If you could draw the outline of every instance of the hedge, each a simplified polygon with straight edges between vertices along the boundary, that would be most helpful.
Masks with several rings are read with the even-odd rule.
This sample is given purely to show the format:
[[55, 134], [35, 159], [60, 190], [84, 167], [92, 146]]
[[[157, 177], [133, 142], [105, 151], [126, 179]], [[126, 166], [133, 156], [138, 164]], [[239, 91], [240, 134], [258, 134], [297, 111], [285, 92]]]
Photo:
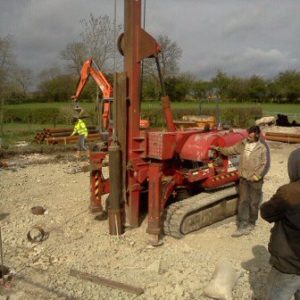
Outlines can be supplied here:
[[[222, 123], [230, 125], [234, 127], [241, 127], [245, 128], [254, 125], [255, 120], [262, 117], [263, 113], [262, 108], [254, 107], [244, 107], [242, 108], [226, 108], [220, 109], [220, 115]], [[144, 109], [142, 112], [142, 118], [149, 119], [151, 125], [159, 127], [164, 126], [164, 116], [161, 109], [157, 108], [152, 108], [148, 109]], [[185, 115], [198, 115], [199, 113], [194, 110], [196, 109], [175, 108], [177, 109], [172, 109], [174, 119], [179, 120]], [[216, 116], [216, 110], [212, 108], [206, 108], [201, 111], [202, 115], [210, 115]]]
[[[4, 123], [25, 123], [48, 124], [64, 124], [69, 125], [71, 122], [73, 111], [67, 108], [34, 108], [28, 109], [15, 107], [17, 108], [8, 108], [4, 110]], [[235, 127], [247, 127], [254, 124], [255, 119], [262, 117], [262, 109], [257, 107], [250, 107], [236, 108], [224, 108], [220, 109], [222, 123], [225, 123]], [[149, 119], [151, 125], [155, 127], [160, 127], [164, 126], [164, 117], [162, 108], [147, 108], [142, 110], [141, 118]], [[198, 110], [196, 113], [195, 109], [179, 108], [172, 109], [175, 120], [180, 120], [183, 115], [198, 115]], [[86, 111], [90, 116], [89, 123], [93, 124], [97, 124], [97, 115], [94, 110]], [[212, 108], [206, 108], [201, 111], [201, 114], [206, 115], [216, 115], [216, 110]]]

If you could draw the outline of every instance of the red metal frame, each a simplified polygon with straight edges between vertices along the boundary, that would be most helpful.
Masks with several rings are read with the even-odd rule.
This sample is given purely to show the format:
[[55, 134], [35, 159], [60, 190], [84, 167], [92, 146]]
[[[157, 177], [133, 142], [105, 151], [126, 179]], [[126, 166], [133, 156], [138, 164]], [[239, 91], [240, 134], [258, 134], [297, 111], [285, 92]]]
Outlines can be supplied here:
[[159, 46], [155, 40], [141, 28], [141, 0], [137, 1], [125, 1], [124, 10], [125, 10], [124, 33], [124, 65], [128, 80], [128, 103], [127, 146], [127, 151], [126, 155], [127, 159], [127, 199], [126, 203], [127, 207], [127, 219], [131, 226], [135, 227], [139, 225], [140, 203], [141, 184], [138, 179], [141, 165], [143, 170], [146, 162], [143, 160], [145, 139], [141, 134], [139, 126], [140, 114], [140, 103], [141, 63], [142, 59], [158, 54]]
[[90, 165], [91, 169], [90, 174], [90, 208], [89, 206], [90, 211], [94, 213], [103, 211], [101, 200], [102, 195], [106, 194], [110, 192], [110, 183], [109, 179], [104, 179], [102, 171], [103, 161], [108, 154], [104, 152], [90, 152]]
[[[124, 65], [127, 78], [127, 115], [126, 156], [126, 179], [125, 188], [126, 194], [126, 215], [127, 223], [133, 227], [139, 226], [141, 194], [142, 189], [148, 188], [148, 223], [147, 232], [155, 236], [159, 236], [161, 229], [162, 216], [167, 202], [171, 195], [176, 192], [176, 188], [189, 188], [196, 184], [208, 188], [217, 187], [238, 180], [238, 172], [234, 170], [228, 173], [228, 158], [222, 157], [222, 165], [214, 165], [215, 160], [209, 157], [209, 150], [211, 145], [229, 146], [246, 137], [246, 131], [232, 132], [215, 130], [205, 133], [201, 128], [187, 131], [176, 131], [168, 97], [162, 98], [164, 112], [168, 131], [141, 131], [139, 126], [140, 114], [140, 98], [141, 60], [146, 57], [157, 56], [160, 48], [155, 40], [141, 28], [141, 0], [125, 0], [125, 11], [124, 34], [120, 39], [120, 43], [124, 57]], [[102, 181], [103, 187], [100, 193], [109, 192], [108, 181]], [[96, 157], [90, 161], [98, 162], [98, 167], [101, 167], [103, 158]], [[195, 167], [187, 167], [186, 163], [194, 163]], [[92, 179], [93, 189], [96, 185]], [[99, 177], [104, 180], [102, 176]]]

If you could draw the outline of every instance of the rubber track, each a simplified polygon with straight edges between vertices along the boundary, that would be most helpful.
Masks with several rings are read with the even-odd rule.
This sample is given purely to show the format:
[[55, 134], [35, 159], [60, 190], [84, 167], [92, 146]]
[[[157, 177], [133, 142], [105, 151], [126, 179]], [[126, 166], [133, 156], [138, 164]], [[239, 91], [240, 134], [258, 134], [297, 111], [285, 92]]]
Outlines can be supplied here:
[[191, 197], [174, 203], [168, 206], [164, 223], [164, 233], [178, 239], [183, 237], [181, 230], [181, 226], [183, 221], [186, 216], [203, 209], [205, 209], [205, 206], [211, 206], [215, 202], [219, 203], [223, 199], [236, 194], [236, 187], [231, 187], [211, 193], [204, 192], [200, 194]]

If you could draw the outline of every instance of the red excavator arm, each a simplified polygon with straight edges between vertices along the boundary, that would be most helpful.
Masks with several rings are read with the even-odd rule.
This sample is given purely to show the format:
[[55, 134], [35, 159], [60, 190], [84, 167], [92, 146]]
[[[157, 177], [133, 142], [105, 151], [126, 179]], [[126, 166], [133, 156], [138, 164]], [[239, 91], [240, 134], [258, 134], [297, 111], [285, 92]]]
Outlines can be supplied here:
[[92, 58], [90, 58], [86, 61], [85, 61], [81, 70], [80, 78], [79, 82], [77, 86], [76, 93], [74, 96], [72, 96], [73, 101], [77, 101], [81, 94], [84, 88], [88, 81], [89, 77], [91, 75], [101, 90], [103, 95], [104, 99], [113, 97], [112, 96], [112, 87], [102, 72], [100, 71], [95, 63]]
[[[96, 83], [101, 90], [103, 95], [103, 99], [107, 99], [112, 97], [112, 87], [102, 72], [101, 72], [91, 57], [86, 61], [85, 61], [81, 70], [80, 78], [77, 87], [75, 95], [71, 97], [73, 101], [77, 101], [81, 94], [84, 88], [87, 83], [90, 75], [94, 79]], [[107, 129], [109, 124], [110, 102], [104, 102], [102, 118], [102, 124], [105, 129]]]
[[[93, 78], [101, 90], [103, 95], [103, 99], [106, 100], [112, 98], [112, 91], [113, 91], [112, 87], [104, 75], [99, 69], [96, 64], [91, 57], [85, 61], [81, 70], [80, 78], [77, 87], [75, 95], [71, 97], [74, 102], [76, 102], [80, 96], [84, 88], [87, 83], [90, 75]], [[102, 123], [103, 129], [108, 129], [109, 124], [110, 106], [110, 101], [104, 101], [103, 108], [102, 119]], [[140, 128], [144, 128], [144, 129], [149, 127], [149, 120], [140, 120]]]

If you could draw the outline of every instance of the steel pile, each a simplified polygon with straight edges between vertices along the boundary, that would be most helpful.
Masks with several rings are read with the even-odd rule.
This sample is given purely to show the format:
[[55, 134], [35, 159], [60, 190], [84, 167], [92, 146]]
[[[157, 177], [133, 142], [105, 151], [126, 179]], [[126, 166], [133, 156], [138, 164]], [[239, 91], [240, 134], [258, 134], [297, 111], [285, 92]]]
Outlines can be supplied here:
[[290, 143], [300, 143], [300, 134], [291, 133], [279, 132], [266, 132], [265, 135], [266, 139], [272, 141], [276, 141]]
[[[73, 132], [73, 128], [45, 128], [41, 131], [36, 133], [36, 135], [34, 139], [36, 143], [57, 144], [73, 144], [77, 143], [79, 139], [78, 135], [71, 136], [72, 132]], [[90, 141], [95, 141], [100, 139], [100, 135], [98, 131], [95, 127], [96, 126], [88, 126], [88, 135], [87, 140]]]

